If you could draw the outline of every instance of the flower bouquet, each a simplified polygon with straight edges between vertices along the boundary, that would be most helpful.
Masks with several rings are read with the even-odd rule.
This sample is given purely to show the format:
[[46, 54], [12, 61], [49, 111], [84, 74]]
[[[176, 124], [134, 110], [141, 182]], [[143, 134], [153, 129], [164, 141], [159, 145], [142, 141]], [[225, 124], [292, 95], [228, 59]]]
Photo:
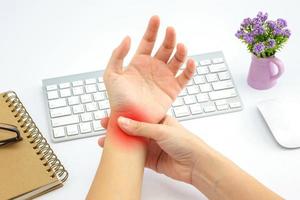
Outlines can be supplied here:
[[[236, 32], [235, 36], [241, 40], [246, 44], [248, 49], [252, 54], [252, 61], [248, 77], [248, 84], [253, 87], [257, 89], [267, 89], [273, 87], [276, 83], [276, 81], [283, 72], [284, 68], [282, 63], [279, 59], [275, 57], [276, 52], [278, 52], [288, 40], [291, 35], [291, 31], [287, 28], [287, 24], [286, 20], [280, 18], [274, 21], [268, 19], [268, 14], [266, 13], [259, 12], [255, 18], [248, 18], [244, 19], [240, 26], [240, 29]], [[277, 74], [276, 71], [274, 65], [277, 66]]]

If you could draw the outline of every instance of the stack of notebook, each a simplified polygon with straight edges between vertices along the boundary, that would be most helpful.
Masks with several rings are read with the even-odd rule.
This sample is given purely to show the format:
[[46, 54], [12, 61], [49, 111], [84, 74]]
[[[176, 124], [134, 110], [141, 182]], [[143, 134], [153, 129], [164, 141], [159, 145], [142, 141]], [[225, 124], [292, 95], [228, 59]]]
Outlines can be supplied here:
[[[44, 138], [15, 93], [13, 92], [8, 92], [0, 94], [0, 199], [31, 199], [52, 190], [62, 186], [69, 175], [50, 147], [45, 138]], [[16, 138], [12, 137], [16, 133]]]

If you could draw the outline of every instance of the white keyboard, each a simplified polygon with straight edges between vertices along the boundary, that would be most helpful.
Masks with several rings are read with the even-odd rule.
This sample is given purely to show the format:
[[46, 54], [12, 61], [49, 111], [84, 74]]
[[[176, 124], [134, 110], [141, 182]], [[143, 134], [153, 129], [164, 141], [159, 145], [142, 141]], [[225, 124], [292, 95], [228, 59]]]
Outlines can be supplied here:
[[[100, 119], [110, 115], [110, 108], [107, 94], [102, 76], [104, 71], [91, 72], [43, 80], [43, 88], [49, 120], [49, 124], [51, 135], [53, 142], [58, 142], [99, 135], [104, 134], [105, 130], [100, 124]], [[193, 56], [190, 56], [197, 62], [197, 70], [193, 78], [179, 95], [167, 114], [174, 116], [179, 120], [186, 120], [243, 110], [241, 100], [236, 89], [222, 51]]]

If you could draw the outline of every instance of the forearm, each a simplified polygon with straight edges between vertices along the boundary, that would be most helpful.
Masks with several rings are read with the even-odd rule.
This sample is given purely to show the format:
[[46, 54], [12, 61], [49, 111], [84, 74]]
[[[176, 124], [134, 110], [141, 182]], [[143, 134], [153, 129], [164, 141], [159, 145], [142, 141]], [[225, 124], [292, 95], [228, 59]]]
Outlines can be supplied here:
[[206, 195], [210, 200], [228, 199], [232, 200], [237, 199], [251, 200], [255, 199], [282, 199], [282, 198], [270, 190], [255, 179], [249, 175], [241, 169], [231, 161], [212, 149], [207, 145], [199, 141], [198, 152], [199, 150], [199, 160], [195, 164], [193, 172], [192, 184], [198, 189]]
[[95, 177], [88, 196], [88, 199], [95, 199], [120, 200], [118, 199], [127, 200], [131, 200], [140, 199], [140, 194], [142, 182], [144, 166], [146, 154], [145, 139], [129, 136], [121, 131], [117, 124], [117, 119], [120, 115], [139, 119], [144, 118], [146, 121], [146, 117], [141, 115], [126, 112], [124, 113], [112, 113], [109, 121], [108, 130], [100, 165], [99, 166]]

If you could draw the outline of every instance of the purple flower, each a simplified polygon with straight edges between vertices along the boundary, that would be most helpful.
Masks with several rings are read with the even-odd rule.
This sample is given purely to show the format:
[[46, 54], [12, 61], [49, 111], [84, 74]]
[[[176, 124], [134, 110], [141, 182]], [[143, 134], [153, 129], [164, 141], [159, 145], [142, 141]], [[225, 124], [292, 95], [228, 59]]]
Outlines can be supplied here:
[[245, 33], [243, 29], [241, 29], [237, 31], [235, 35], [237, 38], [242, 39]]
[[276, 22], [278, 27], [283, 28], [287, 27], [287, 23], [286, 20], [279, 18], [279, 20], [278, 18]]
[[241, 26], [245, 28], [247, 28], [250, 24], [251, 26], [252, 21], [251, 18], [245, 18], [242, 23]]
[[254, 37], [250, 34], [246, 34], [243, 36], [243, 40], [244, 39], [246, 43], [250, 44], [253, 43], [254, 39]]
[[255, 27], [255, 29], [253, 31], [253, 35], [255, 35], [255, 36], [264, 34], [265, 31], [263, 27], [261, 26], [257, 26], [259, 27]]
[[279, 27], [275, 26], [273, 32], [274, 35], [277, 36], [282, 35], [282, 31]]
[[276, 44], [276, 41], [273, 39], [268, 39], [267, 43], [267, 47], [270, 48], [274, 48]]
[[253, 18], [252, 22], [253, 26], [258, 26], [263, 24], [263, 23], [260, 18]]
[[283, 36], [287, 37], [288, 39], [290, 37], [291, 33], [292, 32], [288, 29], [284, 29], [282, 32]]
[[266, 22], [268, 27], [273, 30], [274, 28], [275, 30], [276, 24], [275, 22], [270, 20], [271, 21], [268, 21]]
[[265, 22], [266, 21], [268, 17], [268, 13], [263, 14], [263, 12], [259, 12], [257, 15], [257, 19], [258, 18], [261, 20], [259, 21]]
[[264, 51], [265, 47], [265, 45], [261, 42], [257, 43], [256, 43], [253, 48], [253, 52], [257, 55], [258, 55]]

